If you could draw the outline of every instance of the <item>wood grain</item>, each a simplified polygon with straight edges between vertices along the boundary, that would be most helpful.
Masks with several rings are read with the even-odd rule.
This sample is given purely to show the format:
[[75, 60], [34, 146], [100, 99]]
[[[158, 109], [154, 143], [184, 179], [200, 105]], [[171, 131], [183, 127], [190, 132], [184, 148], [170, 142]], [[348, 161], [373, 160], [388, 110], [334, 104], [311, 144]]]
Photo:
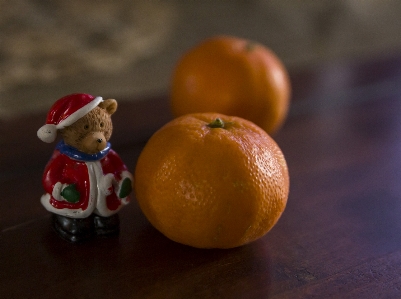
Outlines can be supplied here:
[[[155, 230], [146, 220], [135, 201], [121, 211], [121, 233], [118, 238], [98, 239], [79, 245], [72, 245], [61, 240], [50, 228], [50, 216], [40, 205], [42, 171], [53, 149], [53, 145], [44, 144], [37, 139], [36, 130], [44, 123], [45, 115], [33, 115], [0, 123], [1, 148], [0, 163], [0, 293], [3, 298], [278, 298], [401, 298], [401, 119], [401, 56], [367, 61], [345, 61], [307, 69], [291, 71], [293, 86], [293, 102], [289, 117], [280, 132], [274, 136], [285, 155], [290, 169], [291, 187], [287, 208], [279, 222], [266, 236], [251, 244], [230, 250], [200, 250], [172, 242]], [[115, 118], [115, 132], [112, 138], [113, 145], [133, 172], [138, 155], [149, 136], [171, 118], [166, 95], [144, 101], [122, 102]]]

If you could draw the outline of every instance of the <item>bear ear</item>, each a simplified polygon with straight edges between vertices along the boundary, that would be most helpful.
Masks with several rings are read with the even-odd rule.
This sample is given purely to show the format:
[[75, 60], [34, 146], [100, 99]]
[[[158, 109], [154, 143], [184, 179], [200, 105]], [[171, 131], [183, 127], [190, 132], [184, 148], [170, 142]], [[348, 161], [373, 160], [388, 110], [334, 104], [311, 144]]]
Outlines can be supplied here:
[[116, 113], [117, 107], [117, 101], [114, 99], [108, 99], [106, 100], [105, 100], [98, 105], [99, 107], [105, 109], [111, 116], [115, 111]]

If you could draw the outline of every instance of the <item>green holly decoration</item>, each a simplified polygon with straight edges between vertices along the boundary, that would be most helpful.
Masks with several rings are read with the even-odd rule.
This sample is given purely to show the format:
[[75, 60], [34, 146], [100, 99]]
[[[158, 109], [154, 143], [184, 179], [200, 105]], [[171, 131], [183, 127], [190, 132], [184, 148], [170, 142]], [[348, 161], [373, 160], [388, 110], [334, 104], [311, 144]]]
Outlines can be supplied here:
[[80, 194], [78, 190], [76, 189], [75, 184], [73, 184], [66, 187], [62, 190], [61, 194], [66, 200], [67, 201], [71, 203], [76, 203], [78, 202], [80, 198]]
[[130, 179], [129, 178], [125, 178], [122, 183], [121, 188], [119, 193], [119, 197], [122, 198], [124, 198], [130, 194], [132, 190], [132, 183]]

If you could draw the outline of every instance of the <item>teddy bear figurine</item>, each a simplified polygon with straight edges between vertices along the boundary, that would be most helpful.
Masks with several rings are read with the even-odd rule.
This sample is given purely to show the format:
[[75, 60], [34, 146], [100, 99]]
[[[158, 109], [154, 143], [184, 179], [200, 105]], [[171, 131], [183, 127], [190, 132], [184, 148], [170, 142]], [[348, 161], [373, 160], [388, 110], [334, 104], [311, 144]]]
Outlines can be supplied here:
[[105, 100], [101, 97], [97, 97], [87, 94], [70, 94], [56, 101], [48, 112], [46, 122], [36, 133], [43, 142], [52, 143], [60, 132], [62, 139], [57, 145], [50, 160], [45, 168], [42, 181], [46, 193], [41, 198], [42, 205], [53, 214], [52, 224], [55, 230], [62, 238], [73, 243], [83, 241], [95, 236], [110, 236], [119, 234], [119, 218], [117, 212], [129, 202], [129, 195], [132, 190], [132, 183], [133, 177], [116, 152], [112, 150], [109, 141], [113, 129], [111, 115], [117, 110], [117, 101], [113, 99]]

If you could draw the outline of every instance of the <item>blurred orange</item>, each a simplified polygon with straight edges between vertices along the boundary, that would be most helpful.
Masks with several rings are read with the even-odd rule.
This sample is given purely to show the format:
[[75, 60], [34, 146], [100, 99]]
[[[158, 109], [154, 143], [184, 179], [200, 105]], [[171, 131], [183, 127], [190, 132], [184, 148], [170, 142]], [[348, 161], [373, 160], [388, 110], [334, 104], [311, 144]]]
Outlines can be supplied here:
[[270, 134], [278, 130], [283, 123], [288, 112], [291, 89], [289, 77], [286, 68], [274, 53], [263, 45], [241, 38], [226, 36], [218, 36], [206, 40], [187, 52], [178, 62], [172, 76], [171, 97], [171, 106], [173, 114], [177, 117], [188, 113], [213, 112], [242, 117], [253, 122]]

